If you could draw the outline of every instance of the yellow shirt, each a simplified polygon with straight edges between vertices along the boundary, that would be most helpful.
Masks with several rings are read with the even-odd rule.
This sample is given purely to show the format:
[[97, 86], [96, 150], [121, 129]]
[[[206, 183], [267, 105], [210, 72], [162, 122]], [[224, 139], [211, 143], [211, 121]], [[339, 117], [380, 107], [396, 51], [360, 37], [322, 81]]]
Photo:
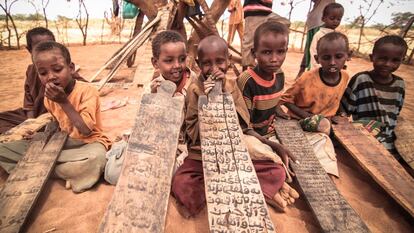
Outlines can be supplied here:
[[[345, 70], [341, 70], [341, 78], [338, 84], [334, 86], [324, 83], [320, 77], [319, 72], [319, 68], [315, 68], [302, 74], [302, 75], [283, 95], [281, 99], [282, 103], [291, 103], [304, 110], [313, 114], [321, 114], [327, 117], [335, 116], [340, 104], [340, 101], [349, 81], [349, 76]], [[288, 112], [291, 116], [295, 117], [294, 113]]]
[[44, 104], [46, 108], [58, 122], [61, 130], [67, 132], [71, 138], [80, 140], [86, 143], [99, 142], [104, 145], [107, 150], [111, 147], [111, 142], [108, 137], [104, 135], [102, 128], [99, 95], [97, 90], [87, 84], [79, 82], [76, 82], [73, 91], [68, 95], [68, 100], [80, 115], [87, 126], [92, 132], [87, 136], [83, 136], [73, 124], [59, 104], [45, 97], [44, 100]]

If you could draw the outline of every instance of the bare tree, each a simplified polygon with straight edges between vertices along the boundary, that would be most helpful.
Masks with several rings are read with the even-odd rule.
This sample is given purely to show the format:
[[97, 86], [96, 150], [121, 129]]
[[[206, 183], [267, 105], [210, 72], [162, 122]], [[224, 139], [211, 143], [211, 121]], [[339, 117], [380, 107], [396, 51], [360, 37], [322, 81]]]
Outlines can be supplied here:
[[294, 9], [297, 5], [305, 1], [305, 0], [290, 0], [288, 1], [285, 3], [286, 2], [282, 2], [282, 5], [287, 5], [285, 4], [289, 5], [289, 11], [288, 18], [289, 22], [291, 20], [291, 16]]
[[17, 49], [20, 49], [20, 39], [21, 37], [18, 32], [17, 27], [10, 12], [11, 12], [11, 9], [14, 3], [15, 3], [19, 0], [16, 0], [12, 1], [9, 5], [7, 0], [4, 0], [4, 4], [0, 3], [0, 7], [2, 8], [6, 15], [6, 28], [8, 32], [8, 39], [7, 37], [8, 45], [9, 49], [11, 49], [11, 31], [9, 21], [11, 22], [15, 34], [17, 46]]
[[[81, 31], [83, 38], [83, 44], [85, 47], [86, 43], [87, 35], [89, 20], [89, 14], [84, 0], [78, 0], [79, 2], [79, 9], [78, 14], [76, 18], [76, 21], [78, 26]], [[83, 12], [85, 13], [85, 17], [83, 17]]]
[[49, 3], [49, 0], [43, 0], [41, 1], [42, 5], [42, 10], [44, 17], [45, 23], [45, 27], [48, 28], [48, 20], [46, 12], [46, 9]]

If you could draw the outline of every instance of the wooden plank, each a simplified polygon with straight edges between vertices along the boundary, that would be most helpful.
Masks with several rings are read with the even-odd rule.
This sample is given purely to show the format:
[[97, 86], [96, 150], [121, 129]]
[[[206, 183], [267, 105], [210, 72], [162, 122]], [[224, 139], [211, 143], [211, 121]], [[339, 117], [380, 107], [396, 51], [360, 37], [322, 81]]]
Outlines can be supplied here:
[[135, 86], [143, 86], [150, 82], [153, 76], [154, 70], [151, 61], [152, 53], [152, 49], [151, 40], [158, 32], [169, 29], [170, 27], [176, 12], [176, 7], [172, 3], [160, 8], [161, 14], [161, 19], [157, 27], [157, 30], [152, 34], [151, 39], [147, 41], [144, 45], [145, 47], [144, 52], [137, 57], [138, 61], [137, 62], [137, 68], [134, 75], [133, 84]]
[[41, 192], [52, 170], [66, 140], [67, 134], [63, 132], [57, 132], [50, 138], [50, 132], [44, 134], [40, 140], [32, 141], [25, 156], [19, 161], [16, 167], [10, 175], [0, 192], [0, 232], [21, 232], [23, 225], [27, 219], [30, 212]]
[[50, 113], [45, 113], [36, 118], [31, 118], [26, 120], [20, 124], [9, 130], [0, 135], [0, 142], [7, 142], [19, 140], [23, 139], [23, 136], [27, 134], [28, 131], [35, 132], [36, 132], [42, 128], [52, 120], [52, 117]]
[[366, 134], [352, 125], [352, 123], [344, 122], [337, 125], [333, 125], [334, 132], [336, 137], [346, 149], [351, 154], [364, 170], [368, 172], [373, 179], [392, 197], [405, 209], [414, 217], [414, 180], [392, 155], [385, 149], [385, 147], [373, 137]]
[[310, 145], [297, 121], [293, 120], [289, 120], [277, 119], [275, 125], [276, 133], [282, 144], [286, 146], [297, 158], [300, 162], [300, 165], [291, 163], [292, 168], [296, 174], [296, 177], [307, 201], [321, 227], [324, 232], [369, 232], [368, 228], [357, 213], [353, 209], [339, 192], [334, 184], [328, 176], [315, 155], [313, 149]]
[[221, 92], [221, 84], [219, 81], [206, 99], [206, 96], [199, 96], [199, 112], [201, 143], [205, 188], [208, 212], [210, 232], [275, 232], [275, 228], [272, 223], [258, 179], [253, 165], [245, 145], [241, 139], [242, 132], [239, 123], [233, 100], [231, 94]]
[[401, 117], [398, 117], [397, 125], [394, 131], [396, 135], [395, 146], [401, 156], [405, 161], [411, 168], [412, 169], [414, 169], [414, 136], [412, 132], [414, 132], [414, 125], [409, 121]]
[[157, 94], [147, 94], [143, 95], [140, 108], [136, 118], [136, 122], [131, 136], [129, 141], [126, 155], [121, 173], [114, 194], [101, 224], [99, 232], [163, 232], [164, 229], [173, 170], [178, 142], [178, 138], [182, 120], [182, 111], [184, 103], [184, 98], [171, 98], [176, 86], [171, 81], [164, 81], [159, 89]]

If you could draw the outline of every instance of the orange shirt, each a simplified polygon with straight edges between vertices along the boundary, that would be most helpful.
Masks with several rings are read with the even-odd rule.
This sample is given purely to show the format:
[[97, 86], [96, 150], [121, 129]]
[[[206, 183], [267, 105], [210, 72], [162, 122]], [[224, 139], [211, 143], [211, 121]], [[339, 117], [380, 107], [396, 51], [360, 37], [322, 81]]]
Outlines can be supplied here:
[[92, 132], [89, 136], [83, 136], [73, 124], [59, 104], [47, 98], [44, 98], [44, 104], [46, 108], [58, 122], [61, 130], [67, 132], [71, 138], [80, 140], [86, 143], [99, 142], [104, 145], [107, 150], [111, 147], [111, 142], [108, 137], [103, 134], [100, 107], [99, 95], [97, 90], [87, 84], [79, 82], [76, 82], [73, 91], [68, 95], [68, 100], [83, 119], [85, 123]]
[[[281, 99], [282, 103], [291, 103], [304, 110], [313, 114], [321, 114], [327, 117], [335, 116], [340, 104], [340, 101], [349, 81], [349, 76], [345, 70], [341, 70], [341, 78], [338, 84], [332, 86], [324, 83], [319, 74], [319, 67], [306, 72], [294, 83], [292, 87], [287, 90], [283, 95]], [[295, 117], [294, 113], [288, 112], [291, 116]]]

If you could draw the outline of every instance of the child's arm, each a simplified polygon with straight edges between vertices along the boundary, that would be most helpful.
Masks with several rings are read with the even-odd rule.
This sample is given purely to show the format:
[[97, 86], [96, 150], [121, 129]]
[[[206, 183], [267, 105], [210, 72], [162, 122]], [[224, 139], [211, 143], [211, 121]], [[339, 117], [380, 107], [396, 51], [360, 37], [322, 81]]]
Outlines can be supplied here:
[[271, 141], [268, 139], [262, 136], [252, 129], [248, 129], [244, 131], [245, 134], [253, 136], [260, 140], [263, 143], [269, 145], [272, 149], [274, 151], [280, 156], [284, 164], [287, 166], [289, 165], [289, 158], [291, 158], [293, 162], [298, 163], [298, 162], [295, 156], [286, 148], [282, 145], [278, 143]]
[[68, 101], [67, 96], [63, 88], [52, 83], [53, 82], [48, 82], [45, 87], [45, 96], [49, 99], [53, 101], [58, 103], [62, 108], [62, 109], [71, 121], [72, 123], [78, 130], [83, 136], [87, 136], [91, 134], [92, 131], [89, 128], [78, 112], [75, 109], [72, 104]]
[[314, 114], [307, 112], [302, 109], [298, 107], [294, 104], [290, 103], [285, 103], [284, 105], [293, 113], [298, 116], [302, 119], [306, 119], [305, 118], [313, 116]]

